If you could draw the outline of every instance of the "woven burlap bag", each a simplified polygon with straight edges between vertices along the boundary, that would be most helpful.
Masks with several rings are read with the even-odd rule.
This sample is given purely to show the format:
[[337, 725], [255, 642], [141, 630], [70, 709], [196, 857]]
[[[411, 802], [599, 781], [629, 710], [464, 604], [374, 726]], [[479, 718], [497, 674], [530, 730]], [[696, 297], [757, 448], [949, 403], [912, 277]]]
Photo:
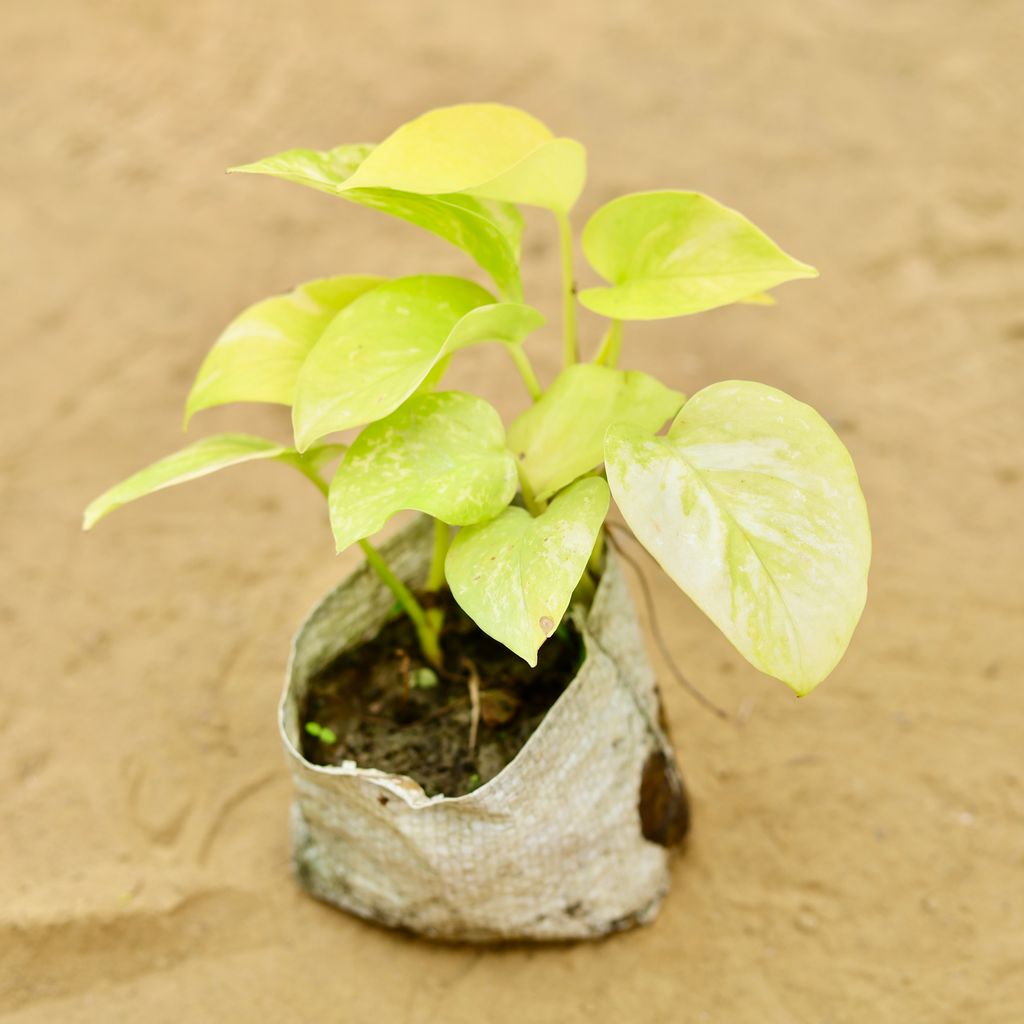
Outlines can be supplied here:
[[[653, 919], [668, 888], [668, 849], [642, 835], [639, 801], [645, 766], [660, 766], [661, 782], [682, 793], [671, 748], [658, 722], [658, 700], [653, 673], [645, 654], [632, 600], [612, 551], [589, 614], [581, 623], [586, 655], [578, 674], [513, 761], [494, 778], [470, 794], [456, 798], [428, 797], [413, 779], [351, 764], [331, 768], [312, 764], [301, 755], [299, 710], [307, 680], [343, 651], [375, 635], [395, 601], [367, 566], [360, 567], [317, 606], [295, 637], [280, 713], [280, 729], [297, 790], [293, 810], [293, 854], [298, 879], [313, 895], [363, 917], [430, 936], [454, 940], [565, 939], [595, 937]], [[386, 558], [407, 584], [421, 585], [427, 574], [431, 535], [429, 522], [418, 518], [382, 548]]]

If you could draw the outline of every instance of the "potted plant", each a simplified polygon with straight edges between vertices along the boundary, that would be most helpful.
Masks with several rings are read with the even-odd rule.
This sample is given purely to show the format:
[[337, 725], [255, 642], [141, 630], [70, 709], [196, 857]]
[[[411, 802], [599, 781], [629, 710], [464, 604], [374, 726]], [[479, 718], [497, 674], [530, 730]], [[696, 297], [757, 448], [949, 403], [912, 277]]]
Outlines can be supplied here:
[[[767, 290], [817, 271], [789, 256], [740, 214], [697, 192], [655, 191], [621, 196], [597, 210], [582, 231], [582, 251], [605, 283], [576, 293], [569, 213], [584, 186], [585, 150], [521, 111], [492, 103], [436, 109], [399, 128], [381, 144], [289, 151], [234, 170], [284, 178], [410, 221], [460, 246], [493, 281], [489, 289], [464, 278], [340, 276], [316, 280], [250, 307], [227, 327], [204, 360], [186, 403], [186, 417], [227, 402], [271, 402], [290, 406], [295, 439], [288, 444], [234, 433], [207, 437], [135, 474], [88, 505], [84, 526], [153, 491], [248, 461], [271, 459], [293, 467], [325, 496], [337, 550], [359, 544], [366, 562], [316, 607], [295, 638], [281, 709], [281, 734], [294, 777], [293, 844], [298, 877], [313, 894], [369, 918], [435, 936], [470, 940], [592, 937], [652, 919], [667, 889], [668, 848], [687, 830], [686, 801], [632, 604], [605, 526], [611, 497], [639, 542], [753, 665], [804, 696], [829, 674], [845, 650], [865, 603], [871, 537], [853, 461], [833, 431], [814, 410], [772, 387], [733, 379], [687, 397], [646, 373], [619, 368], [624, 322], [686, 315], [736, 302], [771, 303]], [[522, 204], [552, 211], [561, 243], [564, 367], [545, 388], [533, 370], [523, 342], [545, 319], [524, 300], [519, 270]], [[530, 402], [508, 428], [484, 398], [440, 387], [450, 360], [488, 340], [502, 344]], [[577, 341], [576, 301], [607, 319], [607, 332], [586, 361]], [[379, 549], [370, 539], [403, 509], [421, 514]], [[332, 436], [358, 428], [347, 447]]]

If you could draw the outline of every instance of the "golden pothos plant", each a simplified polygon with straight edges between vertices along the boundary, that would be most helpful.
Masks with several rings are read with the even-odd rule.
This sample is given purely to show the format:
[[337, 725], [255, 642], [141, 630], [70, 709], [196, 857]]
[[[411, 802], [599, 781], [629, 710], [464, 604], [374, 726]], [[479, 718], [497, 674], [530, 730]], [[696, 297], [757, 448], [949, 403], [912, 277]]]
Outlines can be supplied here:
[[[429, 590], [445, 586], [478, 627], [531, 663], [599, 564], [610, 495], [642, 545], [753, 665], [804, 695], [831, 671], [847, 647], [865, 601], [871, 539], [865, 505], [851, 458], [829, 425], [812, 408], [767, 385], [743, 381], [716, 383], [688, 398], [645, 373], [619, 368], [624, 322], [688, 315], [735, 302], [771, 302], [766, 291], [788, 280], [817, 276], [813, 268], [789, 256], [742, 215], [697, 192], [664, 190], [625, 195], [596, 210], [582, 232], [582, 251], [606, 284], [583, 290], [577, 301], [608, 320], [607, 332], [589, 361], [580, 361], [570, 213], [585, 183], [585, 150], [520, 110], [496, 104], [468, 104], [433, 110], [399, 128], [379, 145], [345, 145], [329, 151], [291, 150], [233, 170], [287, 179], [412, 222], [462, 248], [492, 279], [493, 291], [459, 277], [427, 275], [391, 279], [348, 275], [317, 280], [249, 307], [226, 328], [204, 360], [186, 403], [186, 422], [203, 409], [232, 402], [274, 402], [292, 407], [293, 446], [235, 433], [205, 438], [130, 477], [92, 502], [85, 513], [86, 529], [115, 508], [153, 491], [251, 460], [272, 458], [295, 467], [324, 492], [338, 551], [356, 542], [414, 623], [425, 658], [440, 663], [439, 621], [396, 576], [369, 540], [399, 510], [420, 510], [437, 523]], [[564, 369], [545, 389], [533, 369], [523, 341], [545, 321], [524, 299], [520, 274], [521, 204], [551, 210], [559, 231], [562, 267]], [[500, 342], [522, 377], [532, 403], [506, 430], [495, 408], [476, 395], [438, 389], [450, 361], [469, 346]], [[348, 448], [328, 441], [337, 431], [363, 428]], [[328, 484], [323, 471], [338, 459]]]

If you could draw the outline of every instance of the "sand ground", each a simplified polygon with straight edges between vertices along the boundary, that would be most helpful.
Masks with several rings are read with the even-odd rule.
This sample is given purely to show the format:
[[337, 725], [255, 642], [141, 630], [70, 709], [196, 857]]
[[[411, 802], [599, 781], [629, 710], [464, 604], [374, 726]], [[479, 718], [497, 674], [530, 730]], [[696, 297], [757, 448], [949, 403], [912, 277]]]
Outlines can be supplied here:
[[[846, 0], [710, 3], [490, 3], [49, 0], [4, 5], [0, 20], [2, 372], [0, 376], [0, 689], [0, 1017], [11, 1024], [127, 1021], [574, 1022], [1016, 1024], [1024, 1019], [1024, 598], [1022, 594], [1024, 233], [1021, 200], [1024, 13], [1018, 0]], [[287, 780], [273, 720], [291, 630], [349, 563], [333, 558], [321, 503], [280, 466], [254, 466], [148, 501], [81, 536], [79, 510], [97, 491], [180, 443], [180, 408], [193, 371], [218, 330], [245, 303], [330, 272], [472, 272], [462, 254], [407, 226], [283, 183], [224, 177], [222, 168], [291, 146], [372, 140], [423, 108], [474, 97], [518, 103], [589, 146], [593, 171], [576, 221], [618, 192], [666, 186], [702, 189], [743, 210], [795, 253], [822, 268], [821, 281], [786, 286], [776, 309], [738, 308], [627, 331], [626, 364], [658, 371], [687, 392], [728, 376], [766, 381], [812, 402], [834, 422], [858, 460], [877, 539], [869, 606], [847, 659], [805, 702], [751, 670], [671, 585], [650, 572], [677, 660], [735, 719], [722, 724], [667, 681], [666, 701], [695, 803], [695, 833], [656, 925], [597, 945], [492, 951], [434, 946], [373, 928], [305, 899], [287, 874]], [[498, 351], [460, 358], [450, 380], [482, 389], [508, 415], [523, 401]], [[530, 218], [528, 296], [557, 319], [556, 256], [549, 223]], [[287, 437], [282, 409], [203, 413], [192, 434], [235, 427]], [[553, 330], [530, 343], [539, 367], [550, 377], [559, 347]]]

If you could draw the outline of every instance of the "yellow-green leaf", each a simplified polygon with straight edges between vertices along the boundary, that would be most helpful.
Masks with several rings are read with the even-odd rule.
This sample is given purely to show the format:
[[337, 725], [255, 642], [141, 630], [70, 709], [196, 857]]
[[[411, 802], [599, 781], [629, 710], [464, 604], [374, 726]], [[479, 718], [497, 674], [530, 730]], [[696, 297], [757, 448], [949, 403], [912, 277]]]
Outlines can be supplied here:
[[537, 403], [520, 415], [509, 428], [507, 443], [519, 461], [528, 486], [536, 497], [543, 500], [602, 462], [604, 436], [609, 425], [625, 421], [653, 433], [678, 411], [684, 400], [684, 395], [666, 387], [654, 378], [640, 371], [625, 371], [584, 363], [570, 366], [559, 375]]
[[535, 118], [516, 108], [494, 103], [474, 103], [435, 109], [398, 128], [367, 157], [345, 184], [346, 189], [383, 188], [428, 195], [464, 193], [490, 199], [544, 207], [564, 213], [572, 207], [582, 190], [586, 173], [585, 149], [575, 140], [554, 137], [548, 128]]
[[450, 525], [468, 525], [497, 516], [515, 496], [518, 482], [516, 464], [505, 444], [505, 431], [498, 412], [481, 398], [455, 391], [415, 396], [389, 416], [366, 427], [347, 452], [331, 484], [329, 498], [331, 523], [338, 551], [380, 530], [391, 516], [404, 509], [420, 510]]
[[346, 144], [324, 151], [302, 148], [291, 149], [248, 164], [230, 168], [228, 173], [247, 173], [267, 175], [311, 187], [337, 196], [343, 184], [356, 170], [374, 148], [374, 144]]
[[706, 387], [686, 403], [664, 438], [630, 425], [612, 426], [606, 437], [605, 465], [614, 498], [635, 535], [677, 584], [685, 591], [754, 666], [788, 684], [797, 694], [806, 694], [830, 673], [846, 649], [865, 603], [871, 536], [865, 504], [850, 455], [826, 422], [810, 407], [773, 388], [751, 382], [731, 381]]
[[762, 292], [791, 279], [817, 277], [816, 269], [791, 257], [741, 214], [697, 192], [658, 191], [625, 195], [601, 207], [589, 220], [582, 235], [583, 249], [593, 268], [612, 285], [587, 289], [579, 297], [584, 306], [602, 315], [616, 319], [643, 320], [686, 315], [744, 300], [763, 302]]
[[399, 218], [430, 231], [467, 252], [493, 278], [502, 295], [515, 300], [521, 299], [522, 293], [518, 264], [519, 248], [523, 224], [521, 214], [510, 204], [465, 195], [431, 196], [385, 188], [352, 188], [347, 185], [348, 180], [374, 147], [366, 144], [340, 146], [328, 151], [293, 149], [231, 170], [236, 172], [268, 175], [308, 186]]
[[331, 320], [351, 302], [383, 281], [381, 277], [349, 275], [307, 282], [288, 293], [264, 300], [246, 309], [222, 332], [201, 366], [186, 402], [185, 424], [198, 410], [233, 402], [266, 402], [290, 405], [293, 400], [295, 385], [302, 363]]
[[534, 666], [537, 662], [537, 650], [558, 626], [585, 569], [609, 505], [609, 491], [603, 478], [581, 479], [559, 494], [541, 515], [535, 518], [522, 508], [509, 507], [492, 521], [461, 529], [453, 542], [446, 560], [446, 575], [455, 600], [480, 628]]
[[104, 516], [130, 502], [160, 490], [213, 473], [221, 469], [251, 461], [265, 459], [294, 460], [297, 456], [293, 449], [261, 438], [239, 434], [221, 434], [200, 440], [175, 453], [163, 458], [116, 485], [90, 503], [84, 512], [83, 529], [89, 529]]
[[328, 433], [379, 420], [395, 410], [416, 391], [438, 363], [460, 348], [489, 339], [518, 345], [528, 333], [543, 324], [543, 317], [531, 307], [515, 303], [496, 303], [492, 295], [472, 282], [460, 278], [428, 275], [404, 278], [380, 286], [351, 304], [332, 321], [300, 370], [293, 409], [293, 423], [297, 447], [301, 451]]

